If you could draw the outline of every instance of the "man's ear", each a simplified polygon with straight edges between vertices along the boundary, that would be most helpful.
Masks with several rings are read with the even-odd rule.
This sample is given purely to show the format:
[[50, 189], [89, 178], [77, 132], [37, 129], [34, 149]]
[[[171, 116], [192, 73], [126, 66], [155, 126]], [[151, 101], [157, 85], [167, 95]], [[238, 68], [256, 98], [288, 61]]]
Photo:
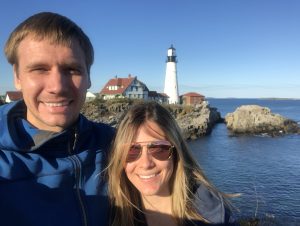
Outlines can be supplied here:
[[14, 83], [15, 88], [20, 91], [22, 90], [21, 83], [19, 78], [18, 71], [16, 64], [14, 64], [13, 67]]

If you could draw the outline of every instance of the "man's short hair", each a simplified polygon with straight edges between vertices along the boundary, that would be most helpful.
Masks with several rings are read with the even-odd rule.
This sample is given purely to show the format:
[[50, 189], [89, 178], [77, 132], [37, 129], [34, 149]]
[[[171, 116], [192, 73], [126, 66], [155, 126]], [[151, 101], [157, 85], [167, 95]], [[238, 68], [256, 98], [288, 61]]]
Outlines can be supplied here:
[[29, 35], [33, 38], [37, 40], [42, 40], [46, 39], [55, 44], [60, 44], [70, 46], [76, 39], [85, 54], [85, 60], [88, 72], [90, 75], [90, 69], [94, 59], [94, 52], [93, 47], [87, 35], [83, 32], [81, 28], [72, 21], [66, 17], [55, 13], [49, 12], [43, 12], [34, 15], [28, 18], [15, 28], [15, 29], [11, 34], [5, 45], [5, 54], [9, 63], [18, 66], [18, 61], [17, 50], [21, 41]]

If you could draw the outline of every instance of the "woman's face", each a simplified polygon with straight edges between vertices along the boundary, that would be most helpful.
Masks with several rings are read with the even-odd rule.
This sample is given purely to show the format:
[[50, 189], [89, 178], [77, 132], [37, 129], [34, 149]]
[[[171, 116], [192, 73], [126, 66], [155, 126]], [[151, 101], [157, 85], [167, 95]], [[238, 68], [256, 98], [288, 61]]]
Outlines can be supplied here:
[[166, 196], [170, 195], [170, 179], [172, 175], [174, 167], [173, 156], [165, 160], [159, 160], [152, 156], [148, 151], [147, 145], [157, 142], [167, 142], [165, 134], [156, 123], [149, 121], [140, 127], [137, 133], [135, 138], [134, 143], [142, 146], [142, 152], [139, 158], [134, 161], [127, 162], [125, 166], [125, 172], [129, 180], [139, 191], [143, 196]]

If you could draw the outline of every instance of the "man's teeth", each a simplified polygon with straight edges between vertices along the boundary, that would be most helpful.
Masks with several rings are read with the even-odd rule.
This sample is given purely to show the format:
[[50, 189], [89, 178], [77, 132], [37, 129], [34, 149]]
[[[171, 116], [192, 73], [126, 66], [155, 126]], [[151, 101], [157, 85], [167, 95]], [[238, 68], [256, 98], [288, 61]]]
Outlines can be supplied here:
[[140, 175], [138, 176], [142, 179], [148, 179], [156, 176], [154, 175], [156, 174], [151, 174], [153, 175]]
[[67, 106], [68, 104], [68, 102], [61, 102], [57, 103], [45, 103], [46, 105], [52, 107], [56, 107]]

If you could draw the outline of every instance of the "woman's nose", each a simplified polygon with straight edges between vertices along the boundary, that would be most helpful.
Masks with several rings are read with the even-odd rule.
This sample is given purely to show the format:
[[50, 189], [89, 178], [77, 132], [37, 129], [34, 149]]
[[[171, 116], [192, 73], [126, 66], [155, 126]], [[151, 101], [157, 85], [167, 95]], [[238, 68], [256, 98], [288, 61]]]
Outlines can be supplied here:
[[144, 168], [152, 168], [155, 164], [153, 160], [153, 159], [152, 155], [148, 153], [147, 148], [148, 147], [144, 146], [139, 161], [140, 166]]

